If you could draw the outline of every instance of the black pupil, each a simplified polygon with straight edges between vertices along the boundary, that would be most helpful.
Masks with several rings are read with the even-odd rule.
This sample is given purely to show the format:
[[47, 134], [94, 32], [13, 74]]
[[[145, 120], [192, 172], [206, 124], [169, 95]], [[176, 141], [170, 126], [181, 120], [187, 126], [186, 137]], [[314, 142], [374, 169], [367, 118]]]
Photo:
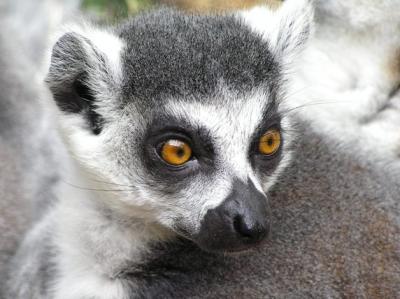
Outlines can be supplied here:
[[271, 135], [267, 140], [267, 144], [268, 146], [272, 146], [274, 143], [274, 139]]
[[185, 153], [184, 149], [182, 147], [178, 147], [180, 148], [177, 148], [176, 153], [176, 155], [180, 158], [184, 157]]

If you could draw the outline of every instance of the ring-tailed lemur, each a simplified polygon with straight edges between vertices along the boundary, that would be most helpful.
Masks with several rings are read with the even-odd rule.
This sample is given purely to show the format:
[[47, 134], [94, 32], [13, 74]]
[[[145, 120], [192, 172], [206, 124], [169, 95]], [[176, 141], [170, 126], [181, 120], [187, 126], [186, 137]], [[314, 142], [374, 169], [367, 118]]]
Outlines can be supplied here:
[[[399, 186], [398, 175], [389, 168], [377, 167], [375, 161], [383, 157], [368, 155], [359, 148], [360, 140], [346, 139], [346, 144], [324, 132], [318, 123], [303, 118], [305, 114], [291, 113], [301, 111], [298, 107], [277, 109], [284, 119], [290, 115], [301, 117], [299, 124], [282, 132], [283, 147], [287, 146], [287, 133], [299, 136], [290, 144], [293, 154], [293, 163], [273, 188], [269, 196], [272, 214], [269, 221], [273, 223], [273, 239], [264, 246], [242, 255], [221, 255], [204, 251], [183, 232], [184, 237], [141, 247], [146, 241], [134, 244], [139, 251], [125, 251], [133, 238], [153, 236], [158, 230], [148, 232], [145, 225], [132, 222], [131, 213], [141, 213], [135, 216], [149, 221], [158, 199], [163, 202], [163, 216], [170, 213], [177, 197], [172, 194], [180, 185], [168, 183], [168, 193], [161, 197], [152, 197], [151, 206], [139, 200], [162, 191], [164, 179], [158, 179], [150, 186], [146, 183], [149, 177], [164, 175], [159, 169], [141, 178], [140, 184], [120, 182], [126, 171], [126, 162], [141, 156], [124, 154], [120, 148], [132, 150], [141, 146], [140, 139], [123, 138], [135, 132], [142, 136], [147, 135], [139, 129], [146, 127], [146, 114], [136, 110], [130, 99], [122, 98], [131, 108], [113, 106], [115, 97], [101, 98], [105, 106], [95, 107], [99, 114], [91, 114], [91, 107], [98, 94], [85, 95], [88, 77], [74, 87], [89, 103], [81, 102], [75, 107], [63, 107], [78, 111], [75, 119], [60, 119], [72, 124], [66, 126], [65, 136], [73, 154], [78, 154], [79, 167], [88, 166], [88, 161], [98, 160], [90, 166], [90, 175], [83, 180], [66, 178], [65, 182], [72, 184], [65, 195], [43, 222], [30, 233], [17, 255], [11, 268], [9, 297], [64, 298], [117, 298], [132, 297], [217, 298], [238, 297], [261, 298], [335, 298], [348, 297], [393, 298], [400, 294], [399, 260], [400, 239], [398, 194]], [[88, 35], [83, 32], [84, 42], [77, 31], [70, 41], [77, 38], [73, 51], [68, 47], [56, 52], [71, 58], [66, 65], [70, 72], [76, 66], [97, 71], [90, 73], [102, 82], [114, 82], [116, 69], [103, 68], [110, 62], [117, 66], [111, 42], [104, 48], [98, 44], [104, 33]], [[214, 127], [213, 114], [218, 120], [218, 144], [217, 157], [222, 155], [220, 149], [240, 153], [239, 143], [226, 143], [225, 131], [234, 130], [233, 138], [248, 128], [239, 125], [241, 118], [232, 121], [232, 128], [226, 128], [226, 107], [215, 107], [216, 100], [208, 99], [197, 103], [195, 109], [208, 105], [218, 111], [177, 110], [195, 99], [180, 102], [167, 112], [185, 113], [181, 119], [206, 119], [209, 126]], [[167, 28], [150, 32], [160, 43], [152, 49], [152, 43], [134, 46], [129, 53], [142, 53], [145, 60], [130, 60], [139, 64], [128, 70], [140, 70], [141, 61], [150, 70], [154, 67], [163, 69], [168, 63], [165, 57], [149, 60], [163, 44], [160, 35], [172, 32]], [[196, 198], [188, 198], [192, 210], [199, 204], [196, 200], [209, 192], [208, 187], [218, 183], [212, 170], [205, 175], [213, 179], [202, 185], [205, 190], [193, 189], [187, 191]], [[302, 22], [289, 22], [295, 13], [285, 10], [296, 3], [288, 1], [285, 9], [274, 16], [267, 12], [266, 19], [276, 18], [283, 26], [288, 25], [290, 30]], [[157, 155], [176, 163], [187, 157], [188, 145], [181, 143], [181, 154], [171, 156], [171, 150], [179, 143], [174, 141]], [[172, 25], [162, 18], [160, 23], [145, 29], [150, 30], [169, 23], [173, 29], [183, 28], [194, 34], [193, 19], [177, 15], [178, 20], [185, 20], [189, 23], [176, 22]], [[268, 47], [280, 66], [281, 80], [288, 71], [281, 63], [289, 63], [292, 58]], [[287, 35], [273, 35], [277, 27], [271, 26], [263, 34], [271, 46], [284, 41]], [[149, 80], [165, 76], [166, 81], [177, 82], [166, 73], [145, 73], [149, 89], [159, 87]], [[128, 186], [130, 192], [145, 190], [135, 200], [135, 208], [129, 209], [132, 197], [124, 197]], [[199, 46], [205, 46], [206, 35], [189, 40]], [[225, 104], [232, 110], [241, 98], [234, 97]], [[171, 91], [179, 90], [186, 97], [188, 90], [175, 83]], [[146, 111], [154, 111], [151, 96], [141, 102], [149, 105]], [[198, 72], [215, 70], [216, 64], [225, 65], [217, 58], [210, 67]], [[71, 86], [70, 76], [66, 76], [61, 94]], [[103, 145], [96, 138], [107, 141], [108, 153], [102, 156]], [[110, 160], [113, 156], [118, 163], [118, 173], [110, 174], [115, 168]], [[122, 91], [96, 86], [96, 91], [107, 89], [113, 95]], [[185, 60], [173, 60], [172, 69], [177, 69]], [[186, 76], [179, 84], [191, 79], [189, 70], [183, 69]], [[119, 127], [111, 120], [122, 114]], [[100, 133], [95, 136], [75, 125]], [[225, 165], [226, 159], [218, 159], [216, 166]], [[201, 49], [215, 55], [211, 46]], [[227, 33], [222, 25], [218, 32], [222, 36]], [[187, 210], [187, 202], [183, 202], [179, 210]], [[170, 99], [159, 102], [161, 110]], [[119, 227], [126, 228], [127, 233], [121, 236]], [[132, 35], [138, 42], [143, 40], [141, 35]], [[135, 175], [136, 168], [130, 168], [128, 175]], [[218, 188], [212, 195], [219, 196], [223, 193]], [[226, 245], [233, 240], [226, 239], [218, 244]], [[213, 23], [205, 27], [215, 33]], [[277, 90], [291, 87], [278, 84]], [[130, 120], [129, 128], [124, 127], [126, 118]], [[238, 159], [238, 155], [228, 156], [231, 161]], [[89, 187], [96, 190], [79, 190], [79, 187]], [[185, 50], [193, 49], [193, 44], [189, 42]], [[113, 146], [114, 136], [122, 136]], [[167, 47], [170, 55], [179, 53]], [[264, 148], [265, 143], [259, 150], [270, 151], [271, 147]], [[259, 111], [248, 116], [250, 122]], [[249, 190], [243, 186], [238, 195]], [[103, 64], [97, 70], [98, 57]], [[111, 175], [120, 181], [107, 180]], [[202, 32], [200, 19], [196, 26]], [[116, 109], [110, 114], [109, 104]], [[176, 42], [177, 51], [183, 44]], [[130, 115], [136, 115], [138, 119], [129, 119]], [[108, 236], [112, 237], [109, 243], [104, 240]], [[186, 175], [185, 180], [197, 177]], [[102, 177], [96, 177], [99, 173], [100, 164]], [[82, 155], [87, 149], [91, 155]], [[247, 82], [241, 80], [233, 85]], [[116, 37], [105, 34], [112, 40]], [[250, 49], [258, 46], [251, 43]]]
[[290, 1], [275, 15], [271, 15], [269, 25], [263, 34], [253, 31], [240, 16], [211, 16], [189, 15], [166, 9], [140, 15], [110, 31], [88, 28], [74, 29], [64, 34], [54, 46], [47, 82], [59, 108], [62, 133], [75, 164], [73, 178], [64, 179], [71, 185], [59, 192], [57, 203], [28, 235], [17, 256], [11, 295], [20, 298], [129, 298], [147, 294], [143, 284], [153, 273], [140, 270], [145, 260], [164, 243], [173, 242], [179, 237], [192, 241], [204, 250], [223, 253], [249, 249], [265, 240], [270, 228], [270, 211], [266, 192], [289, 161], [291, 136], [288, 116], [282, 112], [289, 70], [294, 58], [300, 53], [311, 29], [312, 5], [306, 1]]

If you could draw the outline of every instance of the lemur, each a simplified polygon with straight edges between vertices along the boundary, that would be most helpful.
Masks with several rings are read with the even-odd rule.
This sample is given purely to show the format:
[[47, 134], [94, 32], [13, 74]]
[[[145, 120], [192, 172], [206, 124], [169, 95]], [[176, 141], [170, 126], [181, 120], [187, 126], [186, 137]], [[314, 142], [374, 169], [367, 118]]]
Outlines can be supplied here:
[[[289, 92], [296, 79], [296, 63], [300, 58], [311, 28], [312, 9], [309, 2], [291, 0], [276, 12], [262, 11], [268, 22], [254, 23], [253, 12], [230, 16], [196, 16], [165, 10], [144, 14], [116, 28], [105, 30], [79, 28], [68, 32], [56, 42], [47, 81], [59, 110], [60, 128], [74, 165], [64, 180], [64, 188], [41, 221], [29, 232], [11, 264], [7, 298], [202, 298], [206, 297], [293, 298], [358, 296], [375, 298], [399, 296], [400, 284], [398, 255], [400, 230], [397, 220], [400, 214], [398, 201], [399, 179], [390, 169], [377, 167], [365, 152], [348, 149], [358, 143], [348, 139], [346, 145], [325, 134], [296, 108], [286, 106], [295, 95]], [[239, 255], [235, 251], [248, 251]]]
[[[270, 232], [270, 211], [266, 191], [272, 186], [290, 158], [290, 121], [282, 112], [290, 65], [302, 49], [311, 29], [312, 4], [307, 1], [288, 1], [276, 15], [271, 15], [270, 24], [263, 34], [256, 32], [241, 15], [207, 16], [185, 14], [168, 9], [142, 14], [115, 28], [104, 30], [92, 28], [75, 28], [61, 36], [54, 46], [47, 81], [60, 112], [59, 119], [63, 137], [75, 164], [73, 178], [65, 178], [71, 186], [59, 192], [57, 203], [28, 235], [15, 259], [19, 265], [15, 274], [20, 280], [12, 282], [12, 296], [20, 298], [127, 298], [145, 296], [147, 290], [142, 284], [155, 274], [141, 270], [145, 259], [165, 243], [173, 242], [178, 238], [189, 240], [206, 251], [220, 253], [243, 251], [259, 245]], [[161, 271], [159, 279], [168, 274]]]

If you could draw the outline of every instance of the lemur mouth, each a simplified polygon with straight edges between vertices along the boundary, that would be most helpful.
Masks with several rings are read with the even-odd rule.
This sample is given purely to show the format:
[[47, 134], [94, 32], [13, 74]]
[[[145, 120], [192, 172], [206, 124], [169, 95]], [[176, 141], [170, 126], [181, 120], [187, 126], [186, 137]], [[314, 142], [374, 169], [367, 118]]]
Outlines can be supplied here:
[[211, 251], [214, 253], [222, 253], [224, 254], [236, 256], [245, 255], [249, 253], [251, 253], [261, 249], [267, 246], [269, 238], [266, 238], [266, 239], [258, 243], [247, 247], [243, 247], [239, 249], [232, 250], [218, 251]]
[[264, 246], [267, 242], [265, 241], [264, 241], [248, 246], [244, 246], [232, 249], [228, 249], [222, 250], [221, 249], [217, 250], [210, 250], [202, 249], [204, 250], [213, 253], [220, 253], [232, 255], [241, 255], [253, 252], [259, 250], [259, 249], [264, 247]]
[[219, 238], [216, 240], [206, 240], [202, 239], [198, 240], [193, 240], [202, 250], [213, 253], [221, 253], [234, 254], [243, 253], [251, 251], [256, 250], [261, 247], [267, 242], [268, 238], [268, 233], [261, 238], [257, 240], [251, 239], [244, 239], [240, 236], [234, 237], [228, 237], [223, 239]]
[[231, 237], [219, 238], [207, 240], [202, 239], [198, 234], [192, 235], [187, 229], [180, 227], [175, 227], [174, 230], [179, 236], [179, 238], [187, 240], [194, 244], [202, 250], [210, 253], [235, 254], [241, 254], [253, 251], [258, 249], [264, 246], [269, 240], [269, 231], [259, 239], [255, 240], [245, 237], [244, 238], [239, 236], [233, 238]]

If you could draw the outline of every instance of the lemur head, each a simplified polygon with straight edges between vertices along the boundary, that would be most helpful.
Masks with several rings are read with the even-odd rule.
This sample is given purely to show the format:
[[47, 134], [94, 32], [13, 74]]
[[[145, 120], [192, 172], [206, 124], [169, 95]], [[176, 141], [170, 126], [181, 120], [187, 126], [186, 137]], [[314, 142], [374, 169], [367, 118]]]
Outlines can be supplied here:
[[50, 70], [47, 80], [59, 109], [62, 132], [72, 154], [92, 180], [104, 188], [121, 190], [97, 194], [111, 206], [123, 207], [132, 217], [150, 225], [157, 224], [193, 241], [206, 250], [236, 251], [248, 248], [262, 241], [268, 235], [270, 216], [266, 192], [286, 164], [289, 157], [290, 134], [286, 130], [290, 125], [287, 116], [282, 113], [282, 103], [287, 87], [289, 67], [300, 50], [309, 33], [312, 11], [308, 2], [289, 1], [276, 14], [263, 9], [227, 16], [211, 16], [189, 15], [166, 9], [141, 15], [112, 30], [77, 29], [64, 34], [54, 46]]

